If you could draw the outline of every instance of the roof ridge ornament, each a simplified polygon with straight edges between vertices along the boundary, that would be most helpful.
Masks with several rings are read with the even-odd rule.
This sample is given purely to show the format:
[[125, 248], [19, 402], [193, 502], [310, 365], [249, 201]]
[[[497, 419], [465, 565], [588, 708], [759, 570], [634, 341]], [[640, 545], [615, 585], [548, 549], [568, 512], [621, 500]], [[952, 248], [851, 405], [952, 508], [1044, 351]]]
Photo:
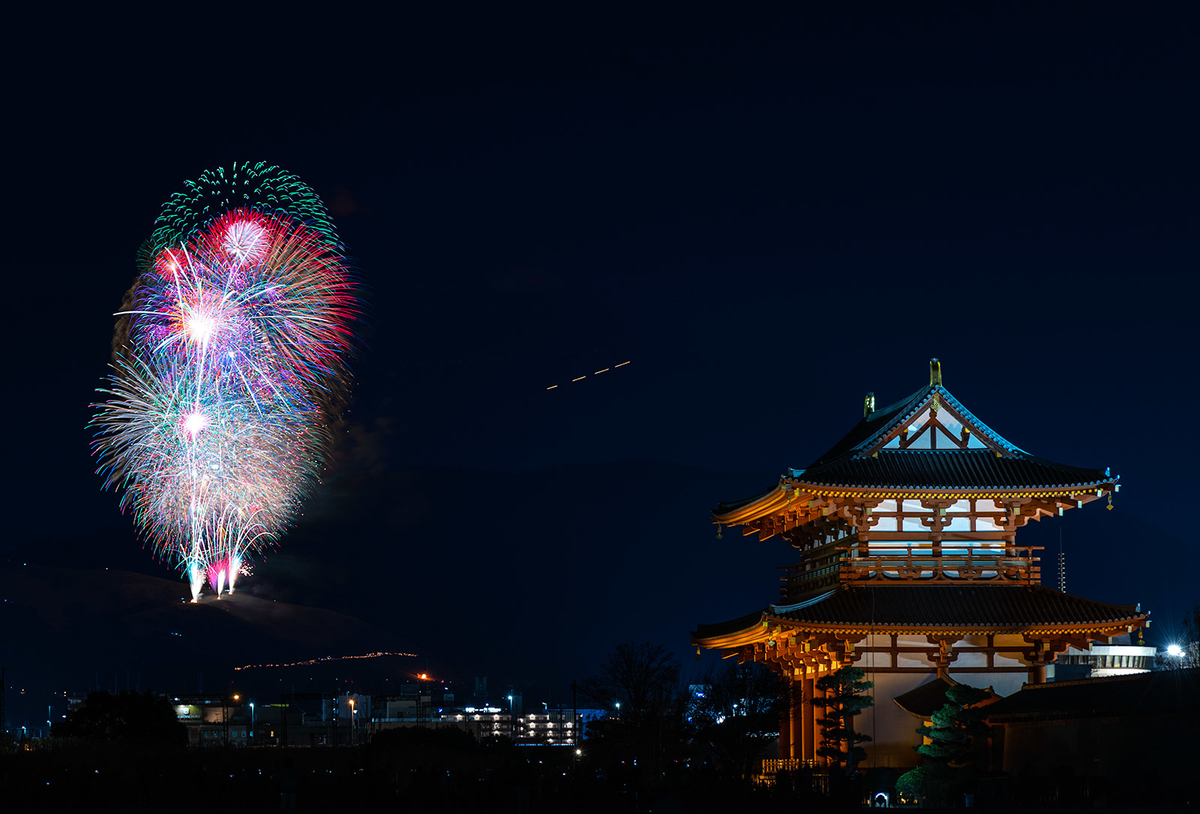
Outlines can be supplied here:
[[864, 400], [864, 410], [863, 417], [866, 418], [876, 411], [876, 405], [875, 395], [873, 391], [867, 393]]
[[936, 358], [931, 358], [929, 363], [930, 367], [930, 381], [929, 383], [931, 387], [938, 386], [942, 386], [942, 377], [940, 361]]

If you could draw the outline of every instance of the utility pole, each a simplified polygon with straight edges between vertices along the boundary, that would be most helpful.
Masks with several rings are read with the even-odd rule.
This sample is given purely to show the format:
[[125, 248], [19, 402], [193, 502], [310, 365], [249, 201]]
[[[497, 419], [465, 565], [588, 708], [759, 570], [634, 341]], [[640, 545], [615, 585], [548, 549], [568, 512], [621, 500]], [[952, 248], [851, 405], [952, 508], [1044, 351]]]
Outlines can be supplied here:
[[281, 718], [281, 737], [278, 744], [282, 747], [286, 747], [288, 743], [288, 714], [290, 710], [290, 702], [286, 704], [281, 704], [282, 709]]

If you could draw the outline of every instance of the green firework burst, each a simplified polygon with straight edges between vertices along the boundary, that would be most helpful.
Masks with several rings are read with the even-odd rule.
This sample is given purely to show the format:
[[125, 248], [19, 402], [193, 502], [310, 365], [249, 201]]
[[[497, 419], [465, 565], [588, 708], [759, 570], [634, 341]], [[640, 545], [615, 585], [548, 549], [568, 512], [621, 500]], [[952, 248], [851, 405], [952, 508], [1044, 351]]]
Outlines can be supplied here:
[[233, 209], [244, 209], [297, 220], [326, 237], [337, 246], [341, 244], [328, 211], [316, 193], [295, 175], [276, 166], [264, 163], [236, 162], [229, 167], [205, 171], [197, 180], [185, 182], [185, 191], [174, 193], [164, 205], [147, 248], [152, 256], [163, 248], [177, 245], [203, 229], [218, 217]]

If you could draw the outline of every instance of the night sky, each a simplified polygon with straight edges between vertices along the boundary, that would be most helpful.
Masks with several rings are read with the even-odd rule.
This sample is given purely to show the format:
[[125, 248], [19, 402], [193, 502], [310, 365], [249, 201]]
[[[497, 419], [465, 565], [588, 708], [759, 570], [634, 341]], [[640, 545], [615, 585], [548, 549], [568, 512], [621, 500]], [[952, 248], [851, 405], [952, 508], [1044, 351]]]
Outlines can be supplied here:
[[[37, 552], [44, 567], [98, 567], [74, 553], [97, 546], [150, 575], [177, 579], [145, 554], [89, 459], [88, 406], [106, 370], [113, 318], [162, 201], [206, 168], [263, 160], [297, 173], [327, 201], [365, 287], [369, 310], [349, 427], [314, 505], [331, 529], [346, 521], [337, 556], [403, 564], [385, 612], [337, 605], [412, 644], [433, 669], [502, 673], [513, 683], [560, 688], [619, 641], [658, 640], [688, 659], [687, 629], [750, 612], [775, 599], [772, 566], [792, 561], [783, 543], [712, 537], [710, 508], [770, 488], [786, 466], [803, 467], [857, 422], [867, 390], [884, 406], [928, 383], [927, 359], [941, 358], [947, 388], [1001, 435], [1034, 454], [1078, 466], [1112, 468], [1124, 485], [1112, 513], [1095, 504], [1025, 534], [1068, 555], [1070, 593], [1152, 609], [1156, 643], [1200, 597], [1186, 565], [1197, 482], [1195, 433], [1200, 122], [1193, 19], [1121, 6], [1051, 4], [1019, 14], [976, 4], [925, 4], [738, 16], [561, 5], [553, 12], [460, 6], [439, 13], [345, 14], [336, 4], [319, 9], [117, 18], [106, 11], [19, 12], [6, 45], [8, 354], [5, 530], [0, 552]], [[260, 588], [321, 608], [322, 594], [286, 584], [316, 550], [306, 519], [259, 570]], [[373, 520], [424, 513], [410, 533], [369, 538]], [[520, 600], [523, 580], [558, 585], [570, 574], [580, 587]], [[372, 494], [343, 518], [333, 495]], [[463, 574], [495, 574], [463, 595]], [[572, 384], [570, 379], [629, 360], [631, 365]], [[530, 484], [559, 495], [551, 507]]]

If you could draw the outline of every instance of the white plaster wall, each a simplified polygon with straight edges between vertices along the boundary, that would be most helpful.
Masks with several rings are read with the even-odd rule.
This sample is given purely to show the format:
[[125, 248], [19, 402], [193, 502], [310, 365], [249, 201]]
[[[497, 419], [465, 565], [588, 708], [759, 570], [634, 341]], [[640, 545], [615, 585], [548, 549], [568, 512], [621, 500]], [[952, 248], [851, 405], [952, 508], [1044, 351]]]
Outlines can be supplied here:
[[1020, 690], [1028, 677], [1027, 673], [1000, 673], [996, 672], [980, 673], [962, 673], [956, 674], [952, 664], [949, 674], [951, 679], [958, 683], [982, 689], [990, 688], [997, 694], [1001, 696], [1008, 696]]
[[956, 658], [950, 666], [951, 671], [957, 668], [974, 667], [987, 667], [987, 655], [984, 653], [967, 653], [959, 652]]
[[994, 667], [1016, 668], [1028, 671], [1028, 666], [1022, 662], [1016, 654], [1001, 654], [997, 653], [995, 657], [994, 662]]
[[915, 730], [923, 723], [914, 716], [901, 709], [893, 699], [933, 679], [936, 674], [932, 669], [926, 674], [900, 673], [877, 673], [867, 676], [875, 682], [874, 692], [875, 706], [866, 710], [858, 718], [855, 725], [857, 730], [874, 738], [874, 742], [862, 745], [867, 754], [867, 766], [886, 766], [903, 768], [915, 766], [917, 757], [914, 748], [921, 741]]

